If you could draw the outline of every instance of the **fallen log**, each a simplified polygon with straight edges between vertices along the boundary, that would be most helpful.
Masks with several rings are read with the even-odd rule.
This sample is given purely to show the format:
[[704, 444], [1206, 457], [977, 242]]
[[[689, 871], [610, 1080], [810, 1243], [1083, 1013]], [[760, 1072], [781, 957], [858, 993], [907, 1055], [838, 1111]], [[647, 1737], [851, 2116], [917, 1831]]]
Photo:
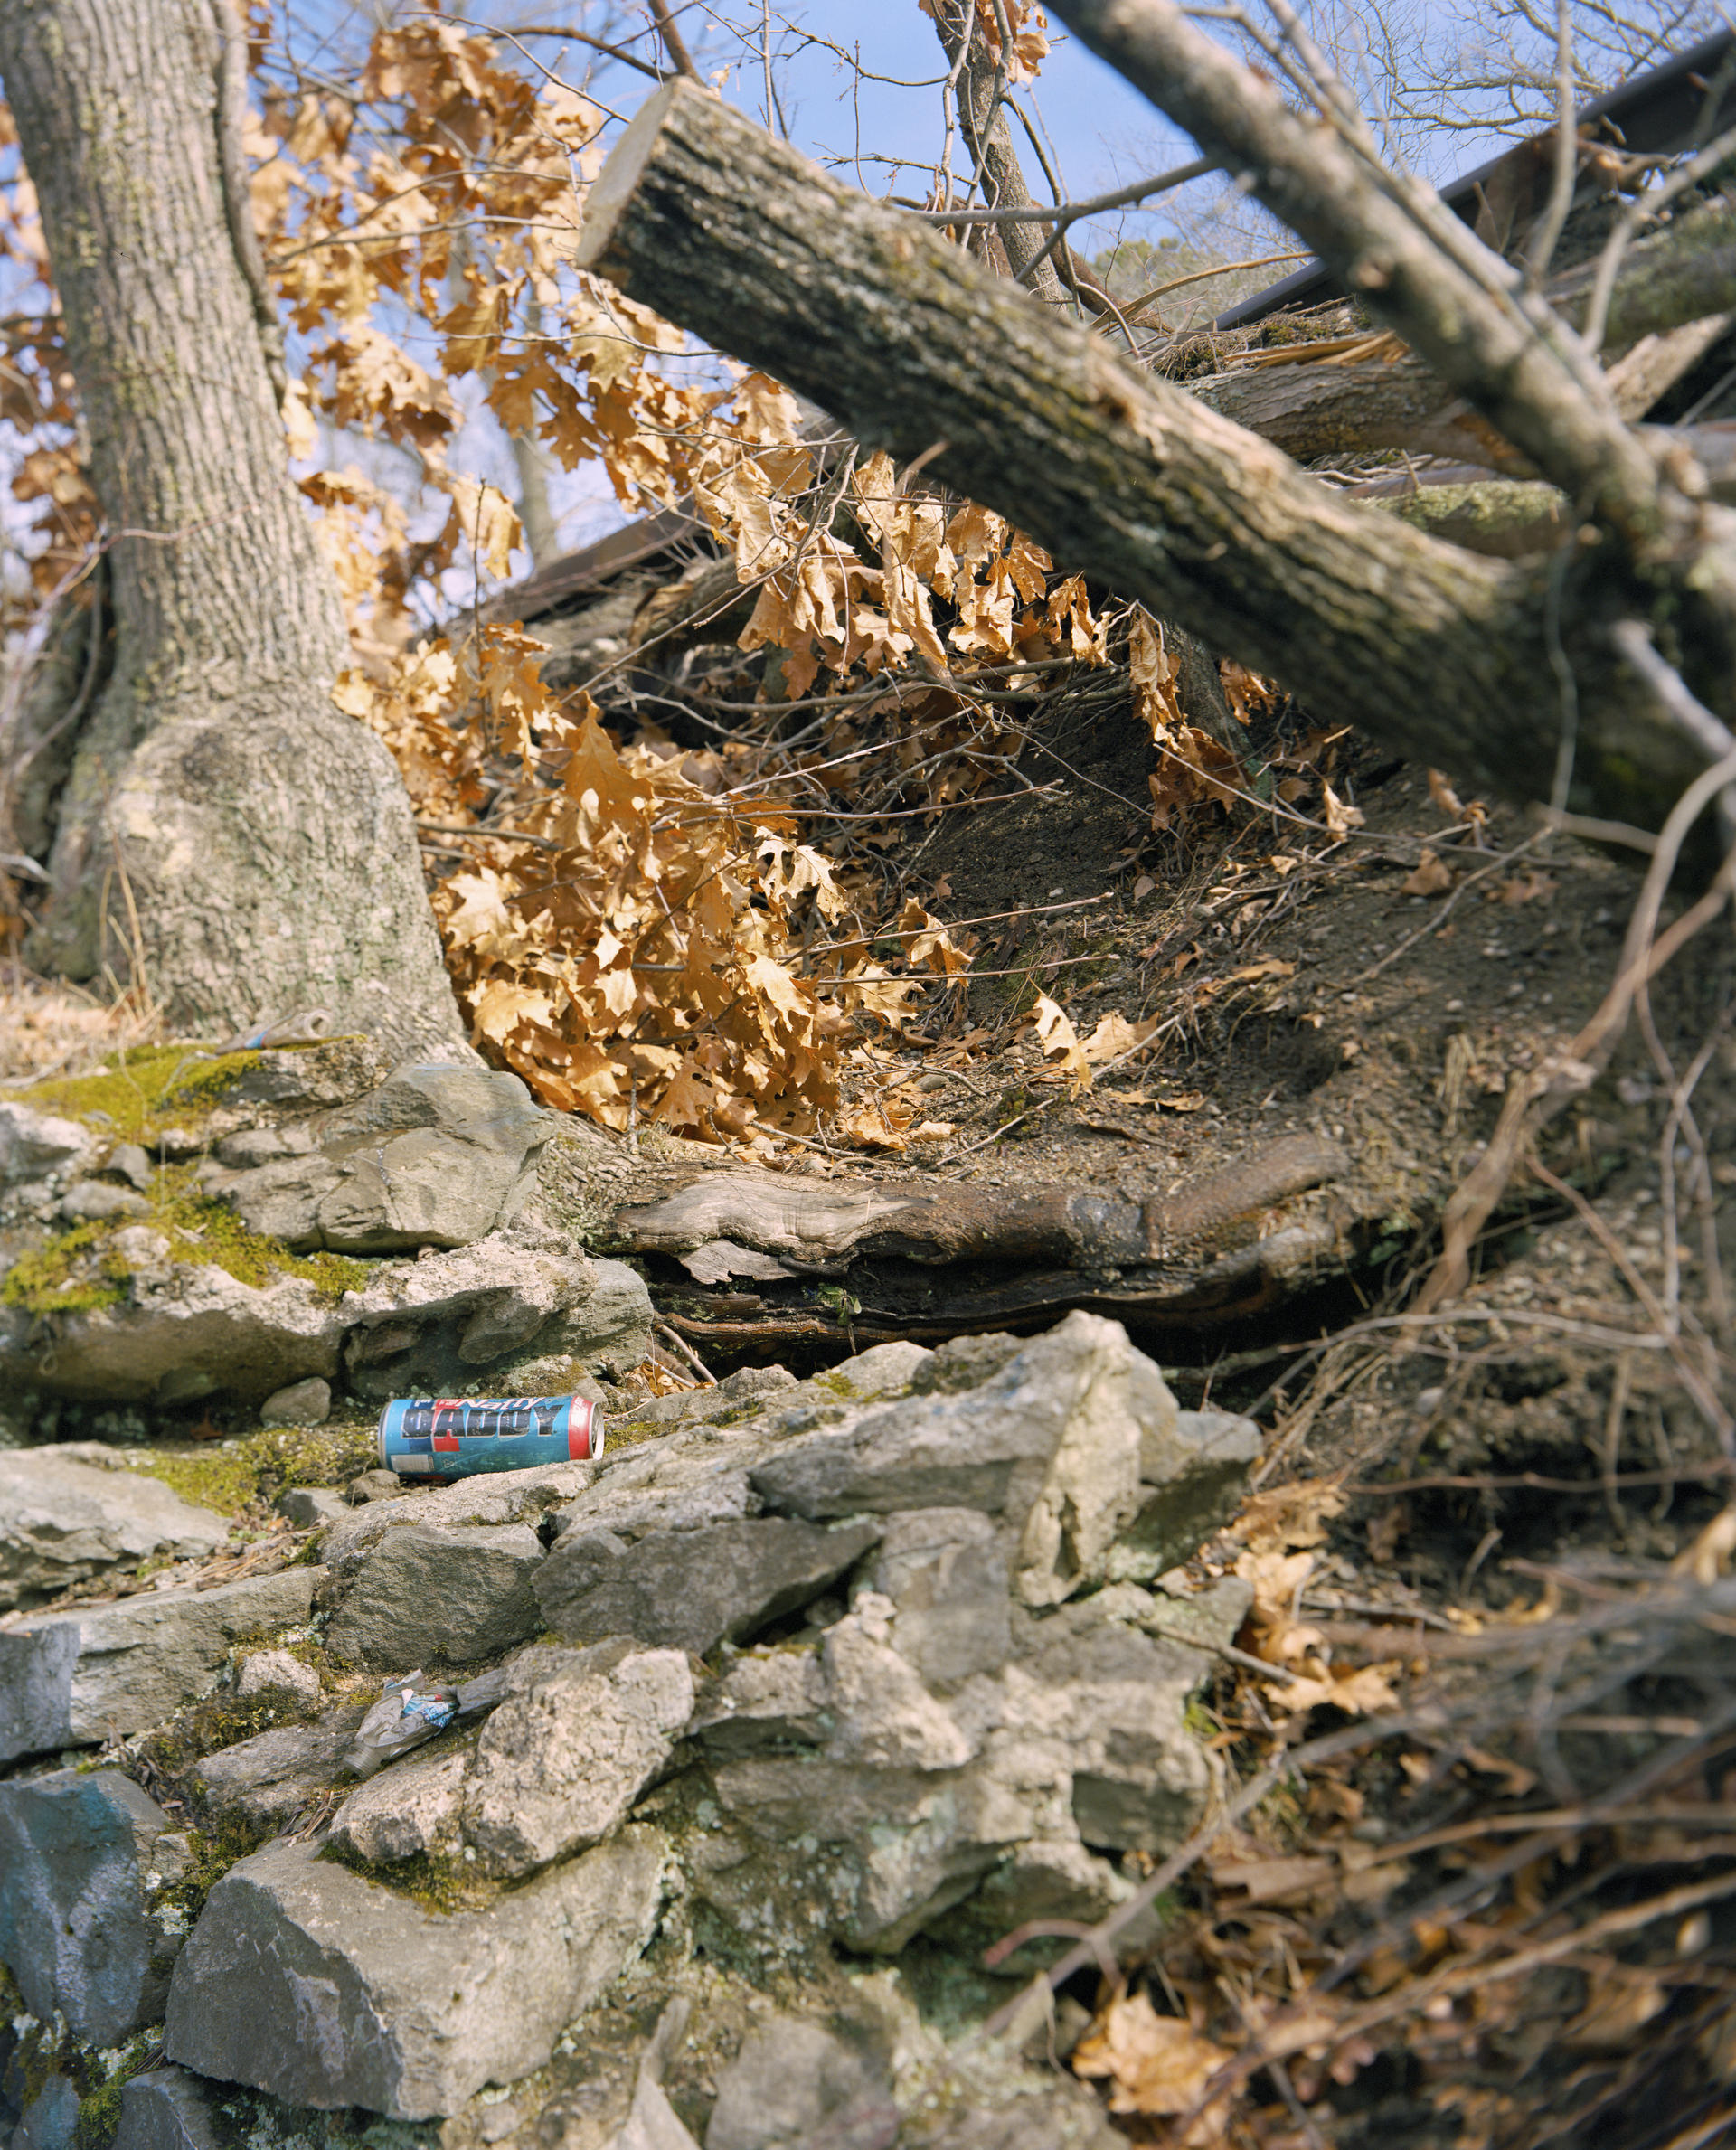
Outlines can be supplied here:
[[[1272, 448], [1171, 385], [1124, 367], [1090, 334], [1042, 316], [1017, 288], [986, 274], [922, 225], [843, 187], [729, 108], [675, 80], [650, 99], [618, 144], [590, 196], [578, 258], [638, 299], [818, 401], [859, 438], [910, 458], [938, 447], [937, 476], [1024, 526], [1070, 569], [1085, 571], [1413, 758], [1525, 799], [1547, 798], [1554, 778], [1561, 700], [1545, 622], [1548, 574], [1539, 565], [1481, 561], [1327, 492]], [[1609, 542], [1574, 557], [1561, 608], [1561, 640], [1579, 681], [1573, 807], [1656, 827], [1704, 759], [1631, 675], [1608, 661], [1606, 625], [1627, 611], [1646, 618], [1656, 596], [1624, 575]]]
[[1277, 1305], [1354, 1264], [1361, 1238], [1381, 1212], [1380, 1192], [1363, 1186], [1340, 1144], [1315, 1134], [1283, 1136], [1142, 1203], [1104, 1189], [1060, 1184], [1010, 1189], [897, 1173], [845, 1182], [741, 1167], [701, 1146], [660, 1139], [661, 1155], [638, 1155], [601, 1130], [571, 1122], [544, 1174], [594, 1251], [652, 1259], [660, 1311], [693, 1338], [736, 1346], [756, 1339], [835, 1338], [844, 1324], [861, 1340], [931, 1339], [997, 1324], [1028, 1325], [1080, 1306], [1146, 1326], [1217, 1325]]

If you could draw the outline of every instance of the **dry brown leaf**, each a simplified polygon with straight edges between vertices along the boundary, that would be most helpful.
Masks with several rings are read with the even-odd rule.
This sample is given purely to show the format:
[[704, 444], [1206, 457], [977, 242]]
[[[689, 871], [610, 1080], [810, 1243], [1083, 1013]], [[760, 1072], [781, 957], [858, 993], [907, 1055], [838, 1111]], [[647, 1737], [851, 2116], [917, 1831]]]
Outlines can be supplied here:
[[1438, 810], [1450, 816], [1456, 823], [1464, 820], [1465, 808], [1448, 779], [1439, 770], [1431, 768], [1428, 771], [1428, 784], [1431, 801]]
[[1328, 781], [1322, 778], [1320, 786], [1322, 796], [1322, 816], [1330, 834], [1335, 838], [1343, 839], [1352, 829], [1363, 826], [1365, 817], [1362, 810], [1341, 800]]
[[[1183, 2018], [1158, 2015], [1146, 1994], [1114, 1998], [1075, 2049], [1071, 2062], [1077, 2075], [1110, 2080], [1109, 2109], [1114, 2113], [1175, 2117], [1191, 2112], [1213, 2073], [1232, 2057], [1228, 2051], [1201, 2035]], [[1190, 2145], [1221, 2142], [1225, 2105], [1214, 2100], [1179, 2140]]]
[[1254, 1553], [1276, 1552], [1318, 1545], [1326, 1541], [1326, 1523], [1344, 1512], [1344, 1497], [1334, 1481], [1320, 1479], [1299, 1481], [1256, 1494], [1246, 1503], [1230, 1531]]
[[1429, 897], [1445, 893], [1454, 885], [1454, 878], [1451, 869], [1442, 862], [1431, 848], [1425, 847], [1415, 868], [1401, 885], [1401, 892], [1411, 896]]
[[1060, 1061], [1059, 1072], [1071, 1079], [1077, 1089], [1089, 1089], [1091, 1080], [1090, 1065], [1072, 1023], [1060, 1005], [1046, 995], [1039, 995], [1032, 1011], [1044, 1058]]
[[1563, 2035], [1571, 2045], [1604, 2051], [1628, 2044], [1637, 2032], [1669, 2004], [1672, 1991], [1653, 1976], [1609, 1960], [1595, 1966], [1590, 1973], [1589, 1994], [1580, 2014], [1566, 2025]]

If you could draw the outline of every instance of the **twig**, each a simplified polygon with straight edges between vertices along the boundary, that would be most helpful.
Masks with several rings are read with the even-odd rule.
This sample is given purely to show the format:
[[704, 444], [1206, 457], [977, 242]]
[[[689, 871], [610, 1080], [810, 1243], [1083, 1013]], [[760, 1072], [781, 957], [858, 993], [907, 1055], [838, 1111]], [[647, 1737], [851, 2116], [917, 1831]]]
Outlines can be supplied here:
[[1685, 940], [1724, 908], [1736, 873], [1736, 852], [1728, 856], [1708, 894], [1663, 935], [1655, 938], [1658, 912], [1686, 835], [1708, 803], [1736, 778], [1736, 753], [1704, 771], [1686, 788], [1666, 820], [1629, 924], [1618, 976], [1600, 1006], [1562, 1054], [1548, 1056], [1530, 1075], [1511, 1086], [1494, 1135], [1478, 1163], [1447, 1203], [1443, 1251], [1417, 1300], [1418, 1311], [1427, 1313], [1458, 1294], [1469, 1279], [1469, 1250], [1506, 1188], [1524, 1146], [1548, 1119], [1596, 1078], [1625, 1031], [1638, 985], [1670, 959]]
[[703, 79], [686, 46], [666, 0], [649, 0], [650, 8], [666, 52], [675, 70], [696, 82], [703, 82]]
[[1426, 924], [1395, 946], [1392, 952], [1362, 975], [1364, 982], [1381, 975], [1420, 941], [1439, 931], [1465, 893], [1472, 887], [1518, 859], [1536, 844], [1546, 831], [1537, 831], [1518, 846], [1459, 881], [1439, 910], [1433, 912]]
[[696, 1353], [665, 1318], [658, 1316], [654, 1318], [652, 1326], [655, 1334], [673, 1348], [706, 1385], [716, 1386], [717, 1381]]

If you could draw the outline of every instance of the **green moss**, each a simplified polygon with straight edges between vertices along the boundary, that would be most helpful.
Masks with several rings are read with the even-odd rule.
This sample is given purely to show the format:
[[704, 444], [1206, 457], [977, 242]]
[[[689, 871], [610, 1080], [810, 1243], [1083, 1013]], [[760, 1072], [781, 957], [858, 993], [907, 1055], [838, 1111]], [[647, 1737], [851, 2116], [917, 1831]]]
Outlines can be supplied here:
[[[202, 1193], [187, 1167], [159, 1171], [152, 1185], [148, 1225], [166, 1237], [172, 1259], [184, 1264], [217, 1266], [250, 1288], [261, 1288], [280, 1274], [309, 1282], [323, 1299], [336, 1300], [347, 1290], [363, 1288], [372, 1272], [366, 1262], [323, 1250], [297, 1256], [278, 1240], [250, 1231], [230, 1207]], [[17, 1259], [0, 1286], [0, 1301], [36, 1314], [86, 1310], [118, 1304], [125, 1296], [128, 1265], [111, 1242], [122, 1221], [105, 1221], [78, 1225]]]
[[278, 1240], [252, 1231], [228, 1205], [202, 1193], [186, 1171], [160, 1174], [154, 1188], [151, 1223], [168, 1237], [173, 1258], [181, 1262], [215, 1265], [251, 1288], [262, 1288], [279, 1274], [311, 1282], [323, 1297], [336, 1299], [346, 1290], [363, 1288], [371, 1273], [364, 1262], [322, 1250], [306, 1255], [295, 1255]]
[[100, 1071], [80, 1077], [53, 1079], [24, 1090], [21, 1100], [41, 1110], [102, 1125], [123, 1139], [150, 1141], [166, 1118], [197, 1119], [210, 1113], [237, 1080], [260, 1064], [260, 1054], [252, 1051], [206, 1058], [184, 1045], [140, 1047], [109, 1056]]
[[254, 1825], [232, 1816], [222, 1819], [206, 1829], [195, 1829], [188, 1835], [193, 1856], [186, 1874], [163, 1891], [158, 1901], [184, 1911], [189, 1925], [197, 1919], [212, 1888], [234, 1863], [259, 1847], [273, 1833], [269, 1824]]
[[439, 1916], [481, 1908], [497, 1900], [503, 1892], [501, 1886], [480, 1877], [475, 1866], [458, 1855], [418, 1853], [386, 1865], [374, 1865], [329, 1842], [319, 1855], [373, 1883], [409, 1899], [426, 1911]]
[[86, 1222], [52, 1238], [37, 1249], [20, 1256], [0, 1282], [0, 1303], [16, 1306], [34, 1314], [91, 1310], [118, 1303], [125, 1296], [124, 1287], [107, 1262], [83, 1259], [112, 1234], [112, 1224]]
[[274, 1502], [280, 1494], [297, 1485], [329, 1486], [344, 1484], [378, 1462], [373, 1427], [367, 1424], [344, 1424], [318, 1429], [270, 1429], [190, 1450], [146, 1452], [137, 1466], [165, 1483], [184, 1499], [221, 1513], [238, 1514], [258, 1504]]

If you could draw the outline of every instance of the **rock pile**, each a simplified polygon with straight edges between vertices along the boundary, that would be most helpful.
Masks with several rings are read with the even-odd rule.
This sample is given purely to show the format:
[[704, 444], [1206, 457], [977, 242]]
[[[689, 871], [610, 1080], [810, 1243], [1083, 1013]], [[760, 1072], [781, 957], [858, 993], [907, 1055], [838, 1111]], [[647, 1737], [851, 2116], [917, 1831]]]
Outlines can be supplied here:
[[[1192, 1586], [1171, 1571], [1231, 1510], [1258, 1440], [1247, 1421], [1181, 1410], [1118, 1324], [1075, 1313], [1045, 1336], [882, 1346], [806, 1382], [769, 1374], [649, 1410], [598, 1460], [415, 1491], [342, 1511], [316, 1541], [318, 1565], [0, 1617], [0, 1955], [20, 1994], [0, 2060], [15, 2150], [91, 2150], [102, 2097], [122, 2150], [204, 2150], [237, 2128], [263, 2145], [390, 2117], [454, 2150], [503, 2142], [578, 2150], [765, 2150], [1113, 2143], [1087, 2093], [1006, 2053], [948, 2045], [933, 1981], [981, 1999], [980, 1950], [1029, 1919], [1098, 1919], [1203, 1812], [1207, 1766], [1183, 1718], [1187, 1700], [1247, 1609], [1241, 1585]], [[450, 1699], [425, 1741], [359, 1784], [344, 1759], [383, 1676]], [[45, 1513], [71, 1466], [40, 1449], [13, 1458]], [[42, 1523], [17, 1532], [19, 1591], [51, 1587]], [[199, 1524], [159, 1507], [128, 1542], [193, 1542]], [[78, 1533], [106, 1545], [120, 1527], [69, 1500]], [[99, 2078], [129, 2038], [132, 2073], [116, 2101]], [[677, 2059], [691, 2003], [693, 2063]]]
[[85, 1408], [130, 1406], [148, 1431], [152, 1414], [219, 1400], [261, 1407], [266, 1423], [317, 1423], [337, 1388], [365, 1402], [395, 1393], [540, 1392], [565, 1389], [591, 1373], [624, 1372], [649, 1354], [651, 1307], [643, 1280], [622, 1263], [586, 1257], [533, 1198], [554, 1122], [514, 1076], [470, 1064], [411, 1063], [386, 1070], [360, 1040], [301, 1051], [178, 1057], [200, 1104], [175, 1126], [154, 1115], [150, 1146], [112, 1136], [115, 1075], [57, 1086], [86, 1117], [20, 1100], [0, 1103], [0, 1375], [15, 1393]]

